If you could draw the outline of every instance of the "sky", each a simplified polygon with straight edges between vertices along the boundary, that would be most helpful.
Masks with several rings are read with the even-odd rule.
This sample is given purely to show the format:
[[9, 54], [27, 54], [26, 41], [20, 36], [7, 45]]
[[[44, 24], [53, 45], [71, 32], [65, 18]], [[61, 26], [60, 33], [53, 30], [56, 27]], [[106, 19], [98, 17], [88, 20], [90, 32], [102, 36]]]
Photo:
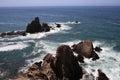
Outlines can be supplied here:
[[12, 7], [16, 6], [18, 7], [21, 6], [19, 7], [24, 6], [120, 6], [120, 0], [0, 0], [0, 7]]

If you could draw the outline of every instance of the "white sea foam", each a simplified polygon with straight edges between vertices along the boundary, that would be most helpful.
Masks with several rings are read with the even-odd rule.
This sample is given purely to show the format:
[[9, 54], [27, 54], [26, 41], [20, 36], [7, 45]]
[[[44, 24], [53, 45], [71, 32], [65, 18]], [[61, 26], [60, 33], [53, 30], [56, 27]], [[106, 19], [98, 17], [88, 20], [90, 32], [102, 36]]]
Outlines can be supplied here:
[[66, 24], [80, 24], [82, 22], [76, 21], [70, 21], [66, 22]]
[[14, 40], [24, 40], [35, 39], [39, 39], [47, 36], [55, 33], [62, 32], [67, 31], [65, 30], [70, 30], [71, 28], [71, 27], [64, 24], [65, 23], [60, 23], [61, 25], [61, 27], [59, 28], [56, 27], [55, 23], [50, 23], [49, 25], [53, 27], [55, 29], [51, 29], [49, 32], [45, 32], [33, 34], [29, 34], [29, 33], [25, 36], [19, 36], [11, 38], [0, 38], [0, 41], [9, 40], [13, 41]]
[[2, 52], [7, 51], [20, 50], [21, 50], [29, 46], [29, 45], [21, 42], [15, 43], [13, 41], [13, 44], [8, 44], [6, 45], [5, 43], [3, 47], [3, 45], [1, 46], [0, 47], [0, 51]]
[[75, 41], [71, 41], [60, 43], [63, 44], [71, 46], [74, 44], [76, 44], [82, 41], [80, 40], [73, 40]]
[[[26, 65], [25, 66], [20, 68], [19, 72], [21, 71], [25, 72], [23, 71], [27, 71], [29, 65], [30, 67], [33, 63], [38, 62], [43, 60], [44, 56], [48, 53], [53, 54], [51, 55], [55, 56], [57, 46], [60, 44], [58, 43], [53, 42], [49, 41], [41, 40], [37, 42], [36, 42], [33, 52], [29, 55], [32, 55], [30, 56], [39, 54], [41, 55], [35, 58], [29, 59], [26, 60]], [[51, 46], [52, 46], [52, 47], [51, 48]], [[44, 51], [44, 52], [43, 53], [43, 51]]]

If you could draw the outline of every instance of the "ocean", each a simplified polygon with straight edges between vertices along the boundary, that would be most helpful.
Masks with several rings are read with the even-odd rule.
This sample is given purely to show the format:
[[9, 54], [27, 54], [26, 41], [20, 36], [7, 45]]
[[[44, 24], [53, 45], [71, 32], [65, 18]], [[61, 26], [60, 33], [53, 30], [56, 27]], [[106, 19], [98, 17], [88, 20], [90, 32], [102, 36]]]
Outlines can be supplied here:
[[[99, 46], [104, 50], [101, 52], [97, 54], [100, 56], [100, 59], [96, 61], [90, 61], [86, 59], [85, 61], [85, 65], [83, 65], [88, 72], [92, 69], [102, 69], [105, 74], [111, 79], [109, 80], [120, 80], [120, 7], [104, 6], [79, 6], [74, 7], [70, 6], [72, 7], [1, 7], [0, 10], [0, 33], [2, 32], [13, 31], [22, 30], [26, 29], [27, 24], [30, 23], [37, 15], [40, 19], [40, 23], [46, 22], [47, 23], [51, 25], [54, 23], [58, 23], [62, 24], [62, 28], [60, 29], [56, 29], [45, 33], [29, 34], [26, 36], [22, 36], [10, 37], [0, 38], [0, 79], [5, 79], [14, 77], [22, 71], [26, 71], [28, 66], [32, 65], [35, 62], [41, 61], [46, 54], [49, 53], [55, 55], [56, 50], [59, 45], [64, 44], [71, 45], [81, 42], [79, 41], [87, 40], [89, 39], [93, 41], [94, 48], [95, 46]], [[69, 22], [72, 21], [80, 21], [80, 24], [73, 24]]]

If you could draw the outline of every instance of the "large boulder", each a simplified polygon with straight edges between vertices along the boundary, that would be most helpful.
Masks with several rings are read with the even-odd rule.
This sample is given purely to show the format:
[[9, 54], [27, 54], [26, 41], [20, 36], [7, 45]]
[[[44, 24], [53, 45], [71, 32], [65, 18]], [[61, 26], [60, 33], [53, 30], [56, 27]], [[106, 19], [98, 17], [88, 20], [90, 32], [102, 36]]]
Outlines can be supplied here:
[[26, 32], [29, 33], [35, 33], [40, 32], [41, 28], [41, 23], [40, 25], [39, 19], [40, 18], [36, 17], [35, 18], [31, 23], [27, 25]]
[[98, 59], [99, 56], [98, 56], [94, 51], [93, 45], [91, 40], [86, 40], [77, 44], [75, 44], [71, 47], [73, 47], [73, 51], [77, 53], [79, 55], [81, 55], [87, 58], [93, 58], [93, 57], [97, 59]]
[[65, 45], [62, 45], [58, 47], [56, 52], [55, 63], [55, 70], [56, 68], [55, 72], [57, 75], [57, 76], [60, 80], [64, 79], [73, 80], [77, 80], [81, 78], [82, 78], [83, 73], [82, 70], [82, 69], [78, 63], [77, 59], [76, 58], [73, 53], [73, 52], [69, 46]]
[[82, 63], [84, 63], [84, 57], [83, 56], [79, 54], [79, 55], [76, 56], [77, 60]]

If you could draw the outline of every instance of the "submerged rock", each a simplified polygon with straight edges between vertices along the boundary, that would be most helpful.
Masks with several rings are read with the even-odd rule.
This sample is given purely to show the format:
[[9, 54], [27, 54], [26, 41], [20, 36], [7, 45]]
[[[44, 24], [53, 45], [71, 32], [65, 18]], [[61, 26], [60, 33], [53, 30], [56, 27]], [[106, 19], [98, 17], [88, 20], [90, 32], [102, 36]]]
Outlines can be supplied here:
[[21, 36], [26, 36], [26, 32], [24, 30], [20, 30], [18, 31], [14, 31], [4, 32], [0, 34], [0, 37], [5, 37], [14, 36], [23, 35]]

